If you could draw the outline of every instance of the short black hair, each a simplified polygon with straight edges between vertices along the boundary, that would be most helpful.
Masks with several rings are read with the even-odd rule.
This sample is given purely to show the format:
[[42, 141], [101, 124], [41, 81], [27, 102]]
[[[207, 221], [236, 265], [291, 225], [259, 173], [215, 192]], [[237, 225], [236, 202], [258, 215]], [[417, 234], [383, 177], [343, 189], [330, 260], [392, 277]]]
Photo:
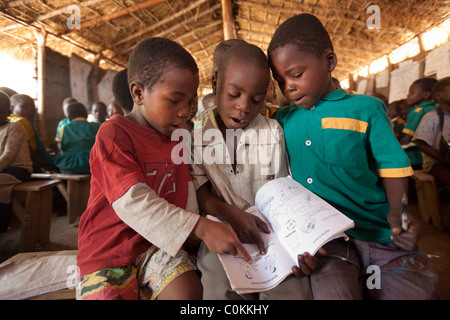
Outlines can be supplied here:
[[104, 109], [106, 111], [107, 111], [107, 107], [105, 103], [101, 101], [96, 101], [92, 103], [91, 107], [91, 111], [92, 111], [94, 106], [97, 105]]
[[163, 69], [169, 66], [190, 70], [194, 74], [198, 74], [198, 68], [196, 62], [188, 51], [174, 41], [165, 38], [153, 37], [142, 41], [135, 47], [129, 59], [128, 68], [128, 83], [130, 84], [134, 81], [147, 88], [150, 88], [159, 81], [163, 73]]
[[445, 77], [436, 82], [433, 86], [431, 92], [431, 96], [433, 100], [437, 102], [435, 98], [435, 95], [436, 93], [444, 91], [445, 87], [448, 87], [446, 86], [450, 85], [450, 77]]
[[421, 78], [414, 81], [411, 86], [413, 85], [417, 85], [421, 87], [422, 89], [423, 90], [427, 92], [431, 92], [433, 87], [437, 82], [437, 80], [433, 78]]
[[123, 69], [114, 76], [112, 84], [112, 88], [114, 99], [119, 106], [127, 112], [131, 112], [134, 104], [133, 99], [130, 93], [128, 81], [128, 74], [127, 69]]
[[87, 118], [88, 114], [87, 113], [86, 107], [81, 103], [77, 102], [73, 102], [68, 105], [67, 110], [69, 117], [69, 119], [73, 120], [74, 119], [78, 117], [80, 117]]
[[243, 43], [239, 43], [234, 45], [226, 51], [219, 63], [218, 70], [217, 69], [220, 78], [220, 74], [224, 74], [227, 68], [229, 61], [233, 59], [234, 60], [240, 62], [244, 62], [251, 65], [262, 68], [267, 70], [268, 78], [269, 80], [270, 76], [270, 69], [268, 61], [266, 56], [260, 48], [255, 45], [245, 42]]
[[213, 72], [217, 71], [218, 70], [220, 61], [224, 55], [227, 50], [236, 44], [242, 43], [246, 43], [246, 41], [241, 39], [237, 39], [233, 38], [234, 39], [230, 39], [222, 41], [217, 45], [214, 51], [213, 56]]
[[10, 97], [11, 106], [15, 106], [20, 103], [24, 102], [31, 101], [34, 103], [34, 99], [29, 96], [30, 95], [22, 94], [15, 94], [11, 96]]
[[1, 91], [6, 94], [10, 97], [15, 94], [17, 94], [19, 93], [14, 90], [8, 87], [0, 87], [0, 91]]
[[10, 96], [9, 98], [8, 94], [3, 91], [0, 90], [0, 106], [4, 107], [5, 105], [9, 111], [11, 105], [10, 100]]
[[299, 50], [309, 52], [320, 58], [322, 57], [325, 52], [329, 50], [334, 51], [331, 39], [327, 31], [319, 19], [313, 15], [305, 13], [302, 13], [289, 18], [280, 25], [276, 30], [272, 38], [268, 48], [268, 55], [269, 55], [278, 48], [290, 44], [296, 45]]

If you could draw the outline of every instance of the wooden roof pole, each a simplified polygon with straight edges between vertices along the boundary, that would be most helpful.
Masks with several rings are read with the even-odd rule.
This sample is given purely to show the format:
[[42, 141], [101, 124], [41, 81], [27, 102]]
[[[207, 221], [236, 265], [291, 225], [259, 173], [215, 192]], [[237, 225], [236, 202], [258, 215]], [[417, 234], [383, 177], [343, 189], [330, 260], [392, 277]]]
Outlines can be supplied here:
[[39, 30], [35, 29], [33, 31], [37, 41], [36, 61], [37, 71], [37, 83], [38, 87], [37, 94], [37, 104], [38, 130], [46, 146], [48, 142], [48, 138], [46, 130], [45, 118], [45, 114], [49, 110], [46, 110], [45, 105], [45, 98], [44, 89], [46, 76], [45, 71], [45, 49], [47, 36], [47, 32], [43, 29]]
[[[80, 24], [80, 29], [84, 29], [92, 26], [100, 22], [107, 21], [118, 18], [122, 16], [126, 15], [153, 5], [158, 4], [166, 0], [150, 0], [145, 2], [144, 2], [134, 6], [126, 8], [104, 16], [96, 18]], [[57, 34], [60, 35], [67, 34], [75, 30], [80, 30], [78, 29], [65, 29]]]
[[237, 36], [234, 16], [232, 11], [231, 0], [221, 0], [222, 10], [223, 27], [224, 31], [224, 40], [232, 39], [233, 38], [237, 38]]

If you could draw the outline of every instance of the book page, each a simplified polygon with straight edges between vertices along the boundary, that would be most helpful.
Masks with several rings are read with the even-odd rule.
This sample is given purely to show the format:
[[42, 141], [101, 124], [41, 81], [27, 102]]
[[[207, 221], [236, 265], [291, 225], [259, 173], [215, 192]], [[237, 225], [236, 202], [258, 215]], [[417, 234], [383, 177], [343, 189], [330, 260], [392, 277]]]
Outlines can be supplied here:
[[308, 251], [313, 256], [321, 246], [327, 242], [339, 236], [345, 236], [344, 231], [354, 226], [353, 221], [315, 194], [290, 177], [273, 179], [260, 188], [256, 195], [256, 205], [261, 212], [267, 217], [279, 239], [294, 260], [297, 261], [297, 255]]
[[[240, 294], [265, 291], [274, 287], [292, 273], [292, 266], [297, 265], [297, 261], [293, 261], [288, 253], [279, 241], [276, 235], [272, 231], [269, 235], [261, 231], [261, 235], [267, 250], [265, 255], [260, 254], [259, 249], [256, 245], [250, 244], [243, 244], [253, 259], [253, 263], [247, 263], [242, 257], [225, 254], [218, 255], [230, 281], [231, 288]], [[250, 207], [247, 211], [258, 216], [270, 225], [265, 217], [260, 213], [256, 207]], [[218, 221], [216, 218], [208, 216], [208, 218]]]

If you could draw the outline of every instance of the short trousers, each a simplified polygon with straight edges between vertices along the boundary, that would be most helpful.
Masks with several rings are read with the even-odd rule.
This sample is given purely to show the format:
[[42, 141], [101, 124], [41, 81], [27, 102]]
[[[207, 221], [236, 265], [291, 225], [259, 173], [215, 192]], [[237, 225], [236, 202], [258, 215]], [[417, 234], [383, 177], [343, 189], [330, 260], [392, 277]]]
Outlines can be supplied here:
[[177, 277], [186, 272], [198, 269], [186, 251], [180, 250], [175, 257], [171, 257], [170, 255], [154, 246], [153, 246], [138, 257], [134, 264], [122, 267], [101, 269], [89, 274], [83, 276], [80, 280], [80, 284], [77, 288], [77, 299], [84, 300], [155, 300], [162, 291]]

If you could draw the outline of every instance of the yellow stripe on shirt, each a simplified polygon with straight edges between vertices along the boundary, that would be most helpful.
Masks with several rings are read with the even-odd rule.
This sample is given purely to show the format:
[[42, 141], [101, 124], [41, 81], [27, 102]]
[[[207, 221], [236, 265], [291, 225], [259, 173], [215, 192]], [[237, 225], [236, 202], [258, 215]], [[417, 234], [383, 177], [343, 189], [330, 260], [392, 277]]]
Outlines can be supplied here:
[[416, 132], [407, 128], [404, 128], [402, 131], [402, 132], [411, 136], [414, 136], [415, 133]]
[[355, 119], [349, 118], [342, 118], [332, 117], [330, 118], [323, 118], [322, 121], [322, 128], [325, 129], [339, 129], [356, 131], [358, 132], [365, 133], [367, 128], [368, 124], [367, 122]]
[[411, 176], [414, 174], [413, 170], [411, 166], [407, 166], [409, 167], [399, 168], [379, 169], [377, 169], [378, 175], [379, 177], [386, 178], [398, 178]]

